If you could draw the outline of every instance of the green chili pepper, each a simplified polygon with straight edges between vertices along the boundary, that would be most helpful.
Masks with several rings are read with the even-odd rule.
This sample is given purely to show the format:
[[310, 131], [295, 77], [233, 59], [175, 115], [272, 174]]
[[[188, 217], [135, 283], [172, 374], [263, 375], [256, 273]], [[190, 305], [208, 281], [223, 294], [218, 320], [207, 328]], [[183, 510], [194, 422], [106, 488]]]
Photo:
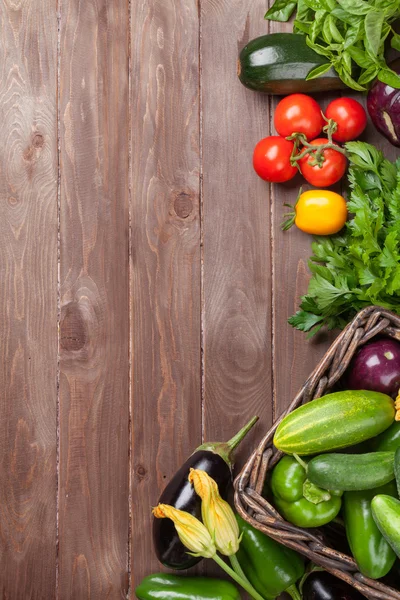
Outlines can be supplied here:
[[158, 600], [162, 599], [175, 600], [240, 600], [240, 594], [236, 587], [228, 581], [218, 579], [203, 577], [182, 577], [163, 573], [150, 575], [144, 578], [134, 592], [139, 600]]
[[285, 591], [295, 600], [300, 600], [300, 595], [295, 584], [303, 575], [305, 571], [303, 558], [294, 551], [281, 545], [250, 525], [238, 515], [236, 515], [242, 537], [239, 550], [236, 556], [245, 575], [256, 590], [265, 598], [274, 598]]
[[373, 490], [345, 492], [344, 497], [344, 516], [347, 538], [353, 555], [362, 574], [373, 579], [377, 579], [386, 575], [392, 567], [397, 557], [380, 532], [373, 518], [371, 502], [375, 495], [382, 494], [396, 496], [396, 486], [393, 481]]
[[271, 487], [274, 503], [286, 520], [299, 527], [303, 527], [308, 528], [321, 526], [333, 520], [339, 513], [341, 506], [341, 492], [331, 491], [324, 491], [327, 499], [315, 503], [304, 497], [304, 493], [307, 476], [305, 468], [292, 456], [284, 456], [278, 463], [273, 470], [271, 478]]

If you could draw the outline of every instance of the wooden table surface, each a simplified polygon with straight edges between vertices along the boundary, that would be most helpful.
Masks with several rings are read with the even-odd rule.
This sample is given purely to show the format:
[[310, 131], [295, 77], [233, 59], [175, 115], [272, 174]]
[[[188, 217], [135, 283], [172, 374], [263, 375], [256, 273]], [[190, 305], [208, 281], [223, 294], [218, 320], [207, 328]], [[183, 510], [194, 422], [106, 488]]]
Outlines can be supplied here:
[[280, 232], [285, 201], [294, 201], [299, 182], [271, 187], [256, 177], [250, 164], [254, 143], [271, 132], [271, 116], [276, 99], [245, 90], [236, 79], [236, 54], [251, 38], [283, 27], [263, 21], [267, 0], [3, 0], [0, 5], [0, 131], [2, 139], [0, 165], [0, 409], [0, 596], [5, 600], [110, 600], [135, 596], [133, 590], [143, 576], [160, 569], [152, 550], [150, 512], [167, 480], [202, 440], [226, 440], [255, 413], [261, 418], [239, 453], [239, 466], [289, 400], [330, 343], [325, 335], [309, 343], [286, 323], [307, 287], [310, 238], [298, 231]]

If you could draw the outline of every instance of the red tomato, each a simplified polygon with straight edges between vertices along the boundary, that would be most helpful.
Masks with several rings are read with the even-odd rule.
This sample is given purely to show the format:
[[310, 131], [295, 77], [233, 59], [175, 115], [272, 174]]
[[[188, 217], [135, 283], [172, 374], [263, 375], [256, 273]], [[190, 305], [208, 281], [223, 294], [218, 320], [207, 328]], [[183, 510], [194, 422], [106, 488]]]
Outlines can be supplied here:
[[282, 137], [287, 137], [296, 132], [302, 133], [306, 136], [308, 141], [314, 138], [320, 134], [325, 123], [321, 111], [319, 104], [311, 97], [303, 94], [293, 94], [286, 97], [279, 102], [276, 108], [274, 118], [274, 124], [277, 131]]
[[290, 160], [294, 147], [294, 143], [279, 136], [269, 136], [259, 141], [254, 150], [253, 159], [253, 165], [256, 172], [262, 179], [271, 182], [284, 182], [293, 178], [297, 172], [297, 167], [291, 165]]
[[345, 97], [336, 99], [329, 104], [326, 110], [325, 114], [328, 119], [333, 119], [337, 124], [337, 130], [331, 137], [338, 142], [345, 142], [356, 139], [364, 130], [367, 124], [367, 117], [366, 112], [362, 105], [354, 99]]
[[[324, 161], [321, 167], [317, 165], [313, 166], [309, 164], [311, 158], [310, 154], [305, 156], [299, 160], [299, 164], [301, 172], [305, 179], [311, 184], [316, 187], [327, 187], [332, 185], [341, 179], [345, 172], [347, 164], [347, 160], [345, 156], [336, 150], [329, 148], [330, 149], [325, 149], [323, 153]], [[309, 143], [313, 145], [319, 145], [327, 143], [329, 142], [326, 138], [318, 138]]]

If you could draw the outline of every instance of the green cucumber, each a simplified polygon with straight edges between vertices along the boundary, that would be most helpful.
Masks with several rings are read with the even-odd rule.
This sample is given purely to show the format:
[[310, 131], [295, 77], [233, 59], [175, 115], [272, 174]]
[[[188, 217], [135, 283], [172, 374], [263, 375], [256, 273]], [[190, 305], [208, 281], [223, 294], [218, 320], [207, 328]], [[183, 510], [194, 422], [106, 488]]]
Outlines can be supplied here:
[[394, 400], [387, 395], [377, 392], [360, 390], [335, 392], [319, 398], [297, 408], [283, 419], [275, 432], [274, 443], [277, 449], [289, 454], [310, 455], [342, 448], [356, 444], [376, 436], [390, 426], [394, 420], [395, 414]]
[[340, 454], [326, 454], [320, 455], [314, 458], [308, 463], [307, 472], [308, 479], [316, 485], [324, 489], [337, 489], [343, 491], [355, 491], [373, 489], [388, 483], [394, 479], [394, 451], [390, 452], [380, 452], [356, 455]]
[[393, 451], [400, 447], [400, 421], [395, 421], [390, 427], [381, 434], [371, 441], [371, 449], [375, 451]]
[[394, 464], [394, 470], [396, 481], [398, 493], [398, 494], [400, 498], [400, 448], [399, 448], [395, 451]]
[[284, 95], [298, 92], [303, 93], [311, 93], [321, 91], [337, 90], [346, 88], [336, 72], [332, 67], [325, 74], [312, 80], [306, 81], [307, 74], [316, 67], [327, 64], [326, 57], [319, 55], [307, 45], [305, 36], [291, 33], [274, 33], [256, 38], [249, 42], [241, 51], [238, 61], [238, 76], [243, 85], [253, 90]]
[[371, 504], [372, 514], [376, 524], [380, 532], [396, 554], [400, 558], [400, 501], [388, 495], [381, 494], [374, 497]]

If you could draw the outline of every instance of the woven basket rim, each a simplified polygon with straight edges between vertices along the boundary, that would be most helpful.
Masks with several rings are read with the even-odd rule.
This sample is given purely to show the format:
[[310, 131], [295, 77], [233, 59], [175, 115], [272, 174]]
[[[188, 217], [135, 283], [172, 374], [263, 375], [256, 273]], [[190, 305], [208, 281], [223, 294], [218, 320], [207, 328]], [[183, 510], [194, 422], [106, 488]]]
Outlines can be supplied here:
[[273, 424], [250, 456], [234, 483], [236, 509], [245, 520], [258, 529], [288, 547], [292, 548], [312, 561], [351, 585], [371, 600], [400, 600], [400, 592], [377, 581], [368, 578], [359, 573], [354, 559], [325, 545], [320, 531], [300, 528], [285, 521], [274, 507], [262, 497], [262, 489], [267, 472], [275, 465], [283, 454], [276, 449], [272, 443], [274, 433], [282, 419], [300, 405], [322, 396], [340, 379], [358, 348], [377, 335], [385, 335], [400, 341], [400, 316], [380, 306], [368, 306], [361, 310], [337, 337], [309, 376], [288, 407]]

